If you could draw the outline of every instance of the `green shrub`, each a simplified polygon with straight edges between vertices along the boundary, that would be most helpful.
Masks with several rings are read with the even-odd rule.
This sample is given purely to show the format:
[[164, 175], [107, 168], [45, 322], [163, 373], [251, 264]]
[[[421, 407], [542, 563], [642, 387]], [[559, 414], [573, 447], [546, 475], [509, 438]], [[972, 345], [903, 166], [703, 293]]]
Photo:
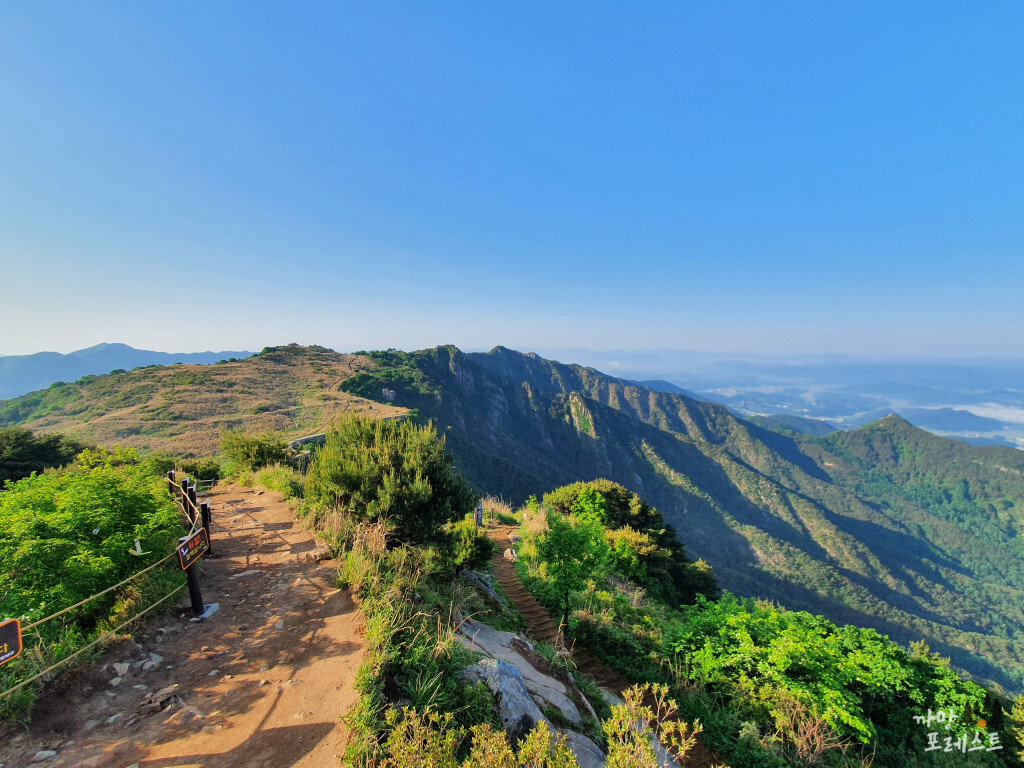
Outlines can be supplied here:
[[[4, 574], [0, 596], [0, 616], [21, 618], [24, 623], [36, 621], [82, 601], [139, 572], [171, 552], [182, 530], [179, 514], [167, 492], [164, 480], [149, 473], [132, 451], [100, 449], [81, 453], [77, 470], [56, 474], [37, 475], [11, 484], [0, 496], [0, 573]], [[45, 623], [26, 636], [26, 651], [0, 669], [0, 691], [77, 651], [104, 630], [123, 622], [182, 582], [181, 571], [157, 569], [123, 587]], [[24, 715], [35, 694], [30, 686], [11, 699], [0, 700], [0, 717]], [[139, 541], [144, 554], [135, 554], [135, 540]]]
[[187, 475], [194, 480], [199, 481], [215, 481], [221, 479], [222, 473], [222, 468], [219, 461], [213, 458], [206, 458], [204, 459], [184, 459], [179, 462], [180, 469]]
[[58, 434], [35, 436], [30, 430], [17, 427], [0, 428], [0, 491], [8, 481], [14, 481], [27, 477], [34, 472], [40, 473], [46, 468], [63, 466], [71, 463], [76, 455], [87, 446], [70, 437]]
[[486, 536], [482, 529], [477, 527], [474, 514], [470, 513], [461, 520], [451, 526], [455, 550], [454, 555], [456, 564], [465, 568], [476, 569], [486, 564], [493, 553], [495, 546], [492, 540]]
[[286, 462], [288, 452], [287, 445], [281, 437], [271, 433], [251, 434], [229, 429], [221, 432], [220, 439], [220, 449], [231, 462], [242, 468], [254, 470], [270, 465]]
[[444, 438], [439, 438], [433, 425], [418, 426], [408, 420], [389, 421], [347, 417], [338, 421], [313, 459], [306, 480], [306, 495], [315, 518], [336, 510], [362, 521], [383, 520], [398, 542], [427, 542], [447, 538], [443, 525], [461, 518], [473, 509], [477, 498], [466, 482], [455, 470], [451, 458], [445, 451]]
[[278, 491], [287, 499], [302, 498], [304, 494], [304, 480], [296, 471], [289, 466], [275, 465], [275, 466], [262, 468], [255, 473], [254, 482], [270, 490]]

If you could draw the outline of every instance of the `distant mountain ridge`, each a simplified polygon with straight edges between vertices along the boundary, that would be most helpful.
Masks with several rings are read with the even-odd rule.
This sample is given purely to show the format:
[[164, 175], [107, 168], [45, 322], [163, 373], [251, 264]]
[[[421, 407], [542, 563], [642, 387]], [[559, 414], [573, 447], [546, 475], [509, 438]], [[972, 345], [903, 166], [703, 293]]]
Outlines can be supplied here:
[[759, 597], [828, 616], [833, 621], [873, 627], [904, 644], [921, 639], [960, 668], [1014, 692], [1024, 691], [1024, 452], [1008, 448], [971, 446], [917, 429], [898, 416], [888, 416], [861, 428], [818, 437], [764, 429], [717, 404], [651, 388], [578, 365], [569, 365], [497, 346], [488, 353], [466, 353], [449, 346], [408, 353], [391, 350], [344, 355], [319, 347], [272, 348], [244, 361], [220, 365], [144, 369], [51, 388], [0, 403], [0, 425], [18, 424], [46, 432], [63, 431], [85, 440], [213, 452], [219, 428], [276, 429], [296, 437], [323, 429], [343, 409], [383, 416], [405, 412], [434, 420], [466, 477], [483, 491], [518, 501], [574, 481], [605, 477], [640, 494], [659, 509], [679, 533], [689, 555], [711, 563], [722, 587], [742, 596]]
[[73, 382], [84, 376], [104, 374], [120, 369], [128, 370], [140, 366], [182, 363], [210, 364], [222, 360], [232, 358], [240, 359], [248, 357], [253, 353], [246, 351], [205, 352], [189, 353], [170, 353], [137, 349], [121, 343], [102, 343], [91, 347], [65, 354], [54, 352], [43, 352], [27, 355], [0, 356], [0, 399], [10, 398], [48, 387], [55, 382]]

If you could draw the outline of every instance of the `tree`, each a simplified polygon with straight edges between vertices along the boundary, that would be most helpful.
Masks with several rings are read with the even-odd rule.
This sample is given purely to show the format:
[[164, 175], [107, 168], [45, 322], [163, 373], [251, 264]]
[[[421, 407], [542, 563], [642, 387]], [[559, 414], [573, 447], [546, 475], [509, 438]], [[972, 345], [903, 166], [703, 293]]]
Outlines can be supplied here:
[[455, 470], [451, 456], [446, 453], [444, 439], [439, 437], [432, 423], [420, 427], [408, 419], [392, 421], [347, 417], [338, 421], [313, 459], [306, 481], [306, 498], [315, 505], [349, 514], [357, 520], [386, 520], [399, 542], [420, 543], [446, 539], [444, 524], [460, 519], [472, 511], [478, 498], [468, 484]]
[[258, 434], [248, 434], [227, 428], [220, 433], [220, 447], [229, 460], [250, 470], [254, 470], [274, 464], [284, 462], [288, 456], [287, 446], [283, 438], [272, 433]]
[[538, 543], [538, 550], [541, 558], [546, 562], [551, 582], [563, 599], [563, 612], [559, 631], [567, 634], [569, 613], [569, 593], [584, 588], [587, 580], [598, 574], [608, 561], [609, 549], [601, 516], [605, 502], [599, 493], [591, 490], [579, 496], [583, 501], [574, 505], [575, 515], [565, 516], [552, 510], [547, 513], [547, 531]]
[[34, 472], [42, 472], [45, 468], [62, 466], [70, 463], [85, 446], [72, 438], [58, 434], [37, 436], [27, 429], [16, 427], [0, 428], [0, 490], [7, 481], [15, 481], [28, 476]]

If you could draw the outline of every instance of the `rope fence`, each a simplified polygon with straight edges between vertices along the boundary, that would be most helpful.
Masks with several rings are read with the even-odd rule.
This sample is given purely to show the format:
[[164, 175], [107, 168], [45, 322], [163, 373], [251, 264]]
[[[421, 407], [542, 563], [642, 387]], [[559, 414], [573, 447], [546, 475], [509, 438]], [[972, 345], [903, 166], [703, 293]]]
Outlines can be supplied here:
[[73, 605], [44, 618], [23, 627], [23, 631], [30, 630], [92, 601], [122, 586], [155, 568], [171, 559], [177, 555], [176, 550], [159, 561], [138, 572], [116, 584]]
[[[201, 555], [210, 554], [210, 535], [211, 515], [209, 502], [198, 503], [196, 486], [189, 483], [188, 477], [177, 483], [173, 469], [167, 476], [169, 490], [175, 498], [175, 502], [188, 522], [188, 533], [179, 540], [179, 546], [171, 553], [140, 571], [105, 589], [74, 604], [21, 628], [21, 634], [41, 626], [118, 589], [173, 559], [178, 558], [186, 575], [187, 583], [179, 585], [158, 600], [113, 629], [103, 631], [94, 641], [27, 679], [0, 693], [1, 700], [68, 663], [116, 635], [121, 629], [151, 612], [188, 586], [193, 612], [203, 620], [217, 610], [217, 605], [205, 606], [202, 601], [196, 564]], [[205, 531], [205, 537], [195, 536], [201, 531]], [[36, 637], [42, 642], [42, 638], [37, 632]]]
[[139, 613], [124, 622], [117, 627], [102, 633], [96, 640], [67, 657], [57, 662], [46, 669], [6, 690], [0, 693], [0, 699], [10, 695], [22, 688], [68, 663], [77, 657], [114, 636], [127, 625], [137, 620], [150, 612], [182, 590], [186, 585], [182, 584], [175, 588], [169, 593]]

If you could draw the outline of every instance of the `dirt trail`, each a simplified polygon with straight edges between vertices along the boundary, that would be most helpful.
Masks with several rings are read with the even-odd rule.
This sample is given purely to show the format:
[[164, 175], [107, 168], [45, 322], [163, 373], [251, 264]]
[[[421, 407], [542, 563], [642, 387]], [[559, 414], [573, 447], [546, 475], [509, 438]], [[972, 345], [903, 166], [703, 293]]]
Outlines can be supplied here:
[[[495, 577], [500, 584], [505, 595], [524, 617], [528, 635], [535, 640], [553, 645], [557, 636], [557, 629], [551, 615], [526, 589], [519, 580], [512, 563], [504, 558], [504, 552], [512, 545], [507, 536], [517, 530], [516, 526], [492, 525], [487, 528], [487, 533], [497, 546], [497, 550], [492, 556]], [[573, 645], [572, 654], [578, 671], [590, 677], [600, 686], [613, 692], [621, 697], [622, 692], [636, 683], [606, 665], [583, 647]], [[699, 740], [686, 755], [682, 763], [689, 768], [701, 768], [724, 765], [724, 760], [710, 750]]]
[[[334, 768], [343, 749], [344, 728], [339, 719], [357, 700], [353, 682], [362, 658], [361, 617], [347, 592], [335, 588], [337, 561], [310, 561], [307, 556], [318, 544], [298, 523], [278, 494], [225, 485], [208, 496], [213, 509], [213, 557], [203, 560], [201, 581], [205, 603], [219, 602], [220, 610], [204, 623], [192, 623], [186, 593], [175, 610], [142, 625], [132, 639], [111, 647], [94, 663], [52, 682], [39, 700], [28, 730], [12, 727], [0, 729], [0, 766], [19, 768], [31, 765], [89, 768], [195, 768], [209, 766], [219, 768]], [[138, 709], [147, 695], [175, 684], [179, 686], [164, 710], [145, 714]], [[115, 662], [135, 665], [114, 688]], [[39, 763], [31, 760], [40, 750], [56, 750], [56, 755]], [[159, 660], [155, 668], [139, 669], [145, 661]]]

